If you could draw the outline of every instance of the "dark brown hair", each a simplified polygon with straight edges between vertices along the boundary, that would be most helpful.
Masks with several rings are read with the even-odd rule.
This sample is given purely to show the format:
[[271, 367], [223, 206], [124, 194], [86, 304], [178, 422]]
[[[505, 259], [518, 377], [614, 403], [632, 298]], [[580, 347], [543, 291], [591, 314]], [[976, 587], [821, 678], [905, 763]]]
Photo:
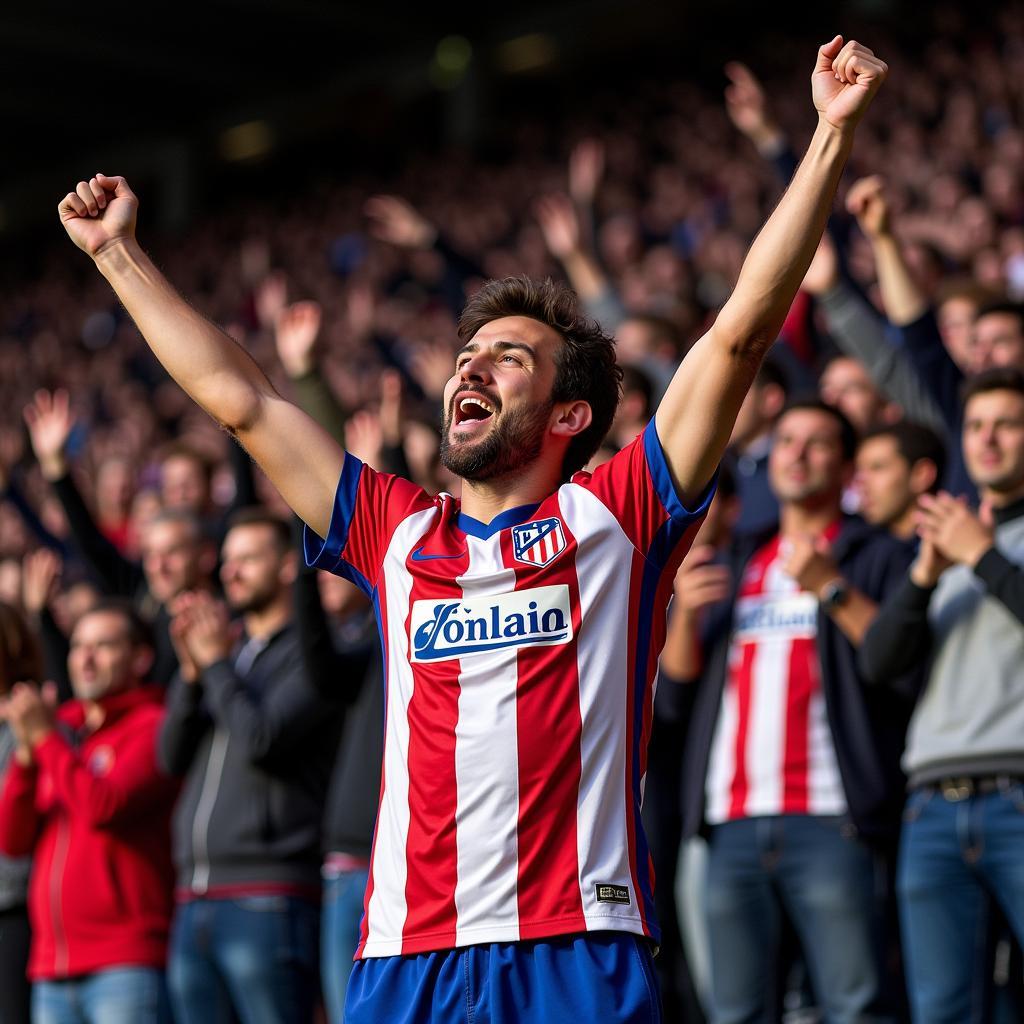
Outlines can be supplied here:
[[458, 335], [466, 343], [486, 324], [505, 317], [522, 316], [538, 321], [558, 333], [563, 341], [555, 357], [556, 375], [550, 399], [555, 403], [579, 400], [586, 401], [591, 409], [592, 421], [589, 427], [571, 439], [563, 461], [562, 476], [565, 480], [585, 465], [598, 448], [611, 426], [621, 393], [622, 370], [616, 362], [614, 340], [580, 311], [578, 299], [572, 290], [549, 279], [537, 282], [521, 276], [490, 281], [470, 299], [459, 318]]
[[0, 602], [0, 695], [8, 693], [15, 683], [23, 681], [41, 682], [43, 673], [42, 659], [39, 644], [22, 613], [14, 606], [5, 602]]
[[904, 420], [893, 424], [880, 426], [868, 431], [861, 437], [860, 444], [876, 438], [893, 438], [899, 456], [912, 468], [918, 461], [925, 460], [932, 462], [936, 469], [936, 477], [929, 491], [935, 494], [942, 483], [946, 466], [946, 446], [937, 433], [925, 425]]
[[1024, 373], [1017, 367], [997, 367], [985, 370], [967, 379], [961, 389], [961, 399], [962, 407], [966, 407], [967, 402], [976, 395], [999, 390], [1009, 390], [1024, 396]]
[[227, 532], [239, 527], [256, 525], [270, 528], [276, 546], [281, 554], [291, 549], [292, 545], [291, 527], [282, 518], [263, 506], [254, 505], [240, 508], [233, 512], [228, 519], [227, 526]]

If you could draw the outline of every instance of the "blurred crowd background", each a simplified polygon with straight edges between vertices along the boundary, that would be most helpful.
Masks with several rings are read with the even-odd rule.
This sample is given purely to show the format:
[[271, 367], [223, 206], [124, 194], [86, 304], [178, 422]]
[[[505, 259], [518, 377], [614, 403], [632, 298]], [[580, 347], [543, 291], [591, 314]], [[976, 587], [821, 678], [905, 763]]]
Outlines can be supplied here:
[[[49, 139], [28, 163], [11, 151], [0, 246], [0, 601], [22, 609], [47, 642], [48, 674], [62, 673], [53, 642], [110, 588], [69, 523], [67, 497], [53, 483], [70, 478], [103, 537], [127, 562], [144, 565], [158, 606], [195, 583], [145, 549], [146, 528], [168, 508], [199, 515], [219, 543], [227, 511], [256, 501], [284, 514], [278, 495], [163, 372], [99, 274], [57, 234], [55, 203], [77, 181], [98, 171], [126, 175], [141, 199], [139, 239], [189, 300], [244, 345], [285, 395], [295, 396], [315, 378], [336, 403], [334, 425], [350, 449], [373, 466], [402, 468], [431, 492], [453, 488], [437, 460], [441, 389], [452, 371], [456, 318], [467, 296], [489, 277], [565, 278], [617, 341], [626, 373], [623, 403], [602, 457], [629, 443], [648, 420], [672, 372], [730, 293], [749, 242], [774, 205], [814, 125], [807, 81], [815, 48], [835, 31], [863, 40], [888, 60], [892, 73], [857, 137], [827, 236], [735, 434], [729, 466], [740, 501], [736, 530], [757, 531], [778, 515], [762, 469], [782, 394], [816, 393], [842, 410], [860, 434], [907, 419], [928, 425], [949, 452], [946, 480], [971, 490], [958, 455], [959, 399], [926, 375], [886, 363], [885, 345], [904, 363], [902, 329], [931, 314], [942, 343], [961, 375], [1024, 363], [1024, 147], [1024, 9], [1014, 4], [925, 5], [863, 1], [822, 13], [799, 4], [778, 12], [737, 4], [665, 14], [652, 5], [527, 4], [517, 15], [450, 17], [451, 33], [399, 13], [329, 15], [322, 5], [231, 4], [213, 4], [210, 31], [224, 48], [265, 45], [230, 83], [235, 54], [182, 49], [180, 81], [164, 81], [151, 99], [166, 132], [145, 123], [144, 48], [121, 80], [130, 38], [113, 30], [84, 83], [39, 125]], [[988, 340], [973, 329], [978, 310], [998, 302], [1019, 338]], [[891, 242], [903, 272], [895, 291], [879, 281], [879, 253]], [[699, 1013], [692, 991], [674, 996], [678, 1018]], [[873, 343], [839, 308], [844, 301], [866, 318]], [[855, 485], [844, 496], [846, 511], [868, 511]], [[163, 48], [168, 62], [182, 27], [173, 26]], [[81, 70], [82, 53], [68, 53], [67, 75]], [[31, 45], [42, 29], [26, 20], [23, 38]], [[154, 55], [155, 75], [171, 75]], [[187, 30], [203, 36], [202, 17]]]

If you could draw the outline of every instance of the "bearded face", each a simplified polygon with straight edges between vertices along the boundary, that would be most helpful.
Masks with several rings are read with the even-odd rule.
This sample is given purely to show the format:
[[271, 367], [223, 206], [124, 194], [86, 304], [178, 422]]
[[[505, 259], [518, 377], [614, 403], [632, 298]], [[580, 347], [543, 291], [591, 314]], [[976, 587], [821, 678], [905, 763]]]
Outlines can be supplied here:
[[553, 404], [550, 400], [504, 409], [499, 397], [488, 389], [463, 384], [454, 394], [446, 412], [439, 457], [443, 466], [455, 475], [472, 482], [491, 481], [520, 471], [539, 457], [545, 432]]

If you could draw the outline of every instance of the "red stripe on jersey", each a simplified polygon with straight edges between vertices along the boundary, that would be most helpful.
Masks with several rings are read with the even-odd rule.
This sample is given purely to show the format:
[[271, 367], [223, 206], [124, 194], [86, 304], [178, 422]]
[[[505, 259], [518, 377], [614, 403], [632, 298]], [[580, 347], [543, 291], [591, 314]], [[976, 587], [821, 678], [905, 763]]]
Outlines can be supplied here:
[[786, 706], [783, 771], [783, 813], [807, 814], [809, 807], [809, 728], [811, 699], [817, 688], [815, 684], [816, 674], [813, 670], [811, 660], [817, 657], [815, 641], [804, 638], [793, 639], [789, 657]]
[[734, 750], [734, 773], [731, 785], [731, 796], [728, 817], [731, 820], [745, 815], [748, 792], [748, 780], [746, 766], [746, 749], [751, 709], [752, 673], [757, 647], [753, 644], [743, 645], [741, 661], [733, 676], [732, 684], [735, 689], [735, 698], [737, 706], [737, 723]]
[[[551, 921], [575, 921], [574, 928], [586, 931], [579, 882], [577, 821], [581, 766], [582, 725], [575, 644], [520, 648], [517, 655], [517, 732], [519, 788], [517, 903], [522, 941], [551, 935]], [[579, 587], [575, 566], [576, 540], [562, 522], [566, 546], [554, 561], [544, 567], [527, 565], [514, 558], [511, 530], [503, 531], [500, 541], [503, 563], [516, 572], [515, 590], [563, 584], [569, 588], [574, 637], [578, 637], [581, 624]], [[539, 509], [534, 516], [541, 519], [558, 512]], [[550, 542], [554, 547], [554, 539], [544, 538], [537, 546]]]
[[[363, 914], [360, 924], [358, 943], [355, 958], [361, 958], [368, 938], [369, 916], [369, 907], [374, 888], [375, 859], [380, 818], [379, 812], [375, 819], [370, 856], [370, 865], [363, 903]], [[386, 783], [385, 771], [388, 736], [389, 731], [386, 726], [387, 704], [389, 698], [387, 649], [385, 647], [383, 663], [385, 701], [384, 705], [383, 738], [380, 786], [379, 790], [378, 809], [382, 807]], [[384, 573], [380, 573], [378, 585], [375, 596], [375, 608], [378, 618], [380, 635], [387, 638], [387, 612], [386, 589]]]
[[[638, 861], [637, 809], [635, 803], [634, 751], [632, 746], [635, 727], [635, 706], [633, 686], [635, 665], [638, 654], [638, 628], [639, 602], [630, 601], [627, 634], [627, 679], [624, 691], [627, 741], [630, 745], [625, 752], [625, 802], [627, 821], [627, 839], [631, 881], [645, 933], [651, 933], [645, 912], [639, 880]], [[631, 563], [629, 586], [631, 595], [640, 593], [646, 563], [638, 551], [634, 551]]]
[[[414, 689], [408, 705], [409, 748], [408, 753], [408, 777], [409, 827], [406, 845], [406, 919], [403, 931], [403, 953], [409, 953], [406, 936], [415, 935], [420, 943], [428, 934], [437, 948], [455, 947], [457, 914], [455, 899], [458, 868], [456, 828], [457, 790], [455, 750], [458, 716], [460, 661], [452, 659], [435, 663], [411, 663]], [[470, 556], [464, 539], [455, 538], [452, 529], [432, 531], [431, 552], [440, 541], [449, 557], [424, 561], [412, 560], [415, 545], [406, 560], [406, 568], [413, 580], [404, 635], [411, 650], [409, 638], [413, 604], [419, 600], [453, 601], [453, 579], [467, 572]]]

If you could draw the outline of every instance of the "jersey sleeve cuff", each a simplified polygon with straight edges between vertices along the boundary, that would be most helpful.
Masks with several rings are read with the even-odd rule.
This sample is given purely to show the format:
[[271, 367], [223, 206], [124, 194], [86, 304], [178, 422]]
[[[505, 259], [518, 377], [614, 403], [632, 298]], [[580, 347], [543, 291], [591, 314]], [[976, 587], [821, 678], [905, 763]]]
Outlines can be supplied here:
[[322, 538], [308, 526], [304, 526], [303, 535], [304, 556], [308, 566], [331, 571], [337, 571], [347, 541], [349, 529], [354, 512], [356, 496], [363, 463], [350, 453], [346, 453], [336, 492], [327, 538]]
[[672, 478], [656, 428], [656, 421], [652, 418], [645, 429], [643, 440], [646, 460], [657, 495], [665, 510], [674, 521], [681, 523], [688, 523], [706, 514], [716, 492], [719, 472], [718, 468], [699, 497], [693, 510], [686, 508]]

